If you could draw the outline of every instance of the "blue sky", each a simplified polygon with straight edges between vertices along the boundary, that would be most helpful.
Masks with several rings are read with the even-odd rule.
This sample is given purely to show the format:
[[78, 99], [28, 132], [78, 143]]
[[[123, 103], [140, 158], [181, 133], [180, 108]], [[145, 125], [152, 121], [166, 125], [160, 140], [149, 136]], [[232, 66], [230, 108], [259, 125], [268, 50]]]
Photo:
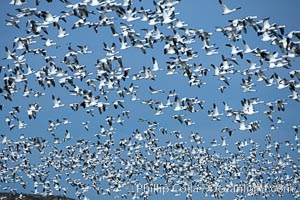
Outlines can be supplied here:
[[[66, 22], [60, 20], [58, 24], [70, 34], [64, 38], [57, 38], [57, 28], [50, 24], [47, 29], [48, 33], [33, 39], [36, 43], [30, 44], [30, 49], [45, 48], [48, 56], [56, 56], [55, 61], [56, 66], [65, 69], [71, 77], [75, 74], [63, 63], [64, 55], [69, 52], [68, 47], [78, 51], [78, 45], [87, 45], [92, 54], [77, 54], [79, 63], [85, 66], [85, 70], [91, 74], [82, 81], [74, 77], [74, 83], [83, 89], [91, 90], [94, 95], [100, 95], [100, 102], [109, 103], [106, 113], [99, 114], [97, 108], [89, 107], [94, 110], [94, 118], [87, 113], [88, 108], [80, 108], [75, 112], [68, 105], [82, 101], [82, 97], [71, 95], [69, 91], [59, 85], [59, 77], [55, 76], [56, 86], [43, 89], [37, 82], [34, 74], [28, 75], [28, 86], [34, 91], [46, 94], [38, 98], [32, 94], [28, 97], [23, 97], [24, 83], [17, 83], [18, 92], [13, 95], [13, 101], [6, 100], [1, 96], [0, 101], [3, 106], [0, 117], [0, 133], [15, 144], [22, 141], [28, 142], [35, 137], [40, 137], [46, 140], [48, 145], [45, 154], [40, 155], [38, 151], [33, 147], [32, 154], [25, 154], [33, 165], [40, 169], [43, 164], [42, 160], [49, 155], [56, 151], [66, 152], [68, 147], [75, 145], [81, 139], [87, 140], [91, 153], [97, 149], [93, 145], [98, 142], [96, 135], [100, 133], [102, 125], [108, 132], [112, 132], [115, 146], [111, 148], [112, 153], [118, 145], [120, 140], [133, 138], [133, 132], [138, 130], [142, 133], [150, 127], [148, 123], [159, 122], [154, 128], [156, 137], [159, 141], [158, 145], [163, 147], [170, 143], [185, 142], [187, 148], [198, 144], [190, 141], [192, 132], [198, 132], [204, 142], [200, 147], [210, 148], [210, 155], [219, 155], [224, 158], [232, 156], [226, 152], [237, 153], [236, 145], [239, 141], [243, 142], [253, 140], [259, 145], [257, 152], [267, 149], [266, 136], [271, 135], [271, 144], [281, 143], [280, 155], [290, 155], [292, 162], [299, 167], [299, 142], [295, 140], [294, 132], [292, 126], [299, 125], [300, 103], [287, 97], [292, 94], [288, 88], [278, 90], [276, 84], [270, 87], [265, 86], [265, 82], [257, 82], [257, 76], [252, 76], [255, 92], [244, 93], [241, 88], [242, 78], [247, 78], [240, 73], [249, 67], [248, 58], [259, 65], [258, 59], [252, 54], [244, 55], [243, 59], [235, 56], [239, 65], [233, 65], [238, 72], [234, 74], [226, 74], [230, 84], [223, 94], [217, 88], [226, 84], [215, 75], [211, 63], [219, 67], [222, 62], [222, 55], [227, 58], [231, 57], [231, 49], [226, 44], [233, 44], [244, 50], [243, 39], [249, 44], [251, 48], [265, 49], [269, 52], [277, 52], [282, 55], [279, 48], [269, 42], [263, 42], [254, 30], [249, 27], [241, 40], [235, 42], [231, 41], [221, 33], [216, 31], [216, 27], [225, 27], [229, 24], [228, 20], [243, 19], [248, 16], [256, 16], [258, 21], [269, 17], [270, 24], [284, 25], [284, 35], [300, 28], [297, 20], [300, 16], [298, 10], [300, 3], [295, 0], [291, 0], [283, 2], [267, 0], [263, 1], [235, 1], [231, 0], [223, 1], [228, 7], [233, 8], [241, 7], [242, 9], [228, 15], [222, 15], [222, 9], [217, 0], [211, 1], [182, 1], [175, 6], [176, 18], [181, 20], [191, 28], [212, 33], [210, 43], [218, 47], [218, 55], [207, 56], [202, 48], [203, 44], [197, 37], [194, 42], [187, 46], [197, 53], [198, 57], [188, 62], [199, 64], [208, 69], [208, 75], [199, 78], [206, 83], [199, 88], [195, 86], [190, 87], [188, 77], [183, 75], [183, 71], [178, 68], [176, 75], [166, 75], [168, 62], [172, 61], [172, 55], [164, 55], [164, 41], [159, 41], [154, 44], [154, 48], [146, 48], [146, 54], [142, 53], [140, 49], [132, 47], [121, 51], [118, 37], [114, 37], [108, 27], [98, 27], [98, 34], [91, 28], [86, 27], [75, 29], [70, 29], [79, 18], [73, 17], [66, 17]], [[122, 62], [125, 68], [130, 68], [129, 76], [125, 81], [121, 81], [121, 88], [116, 88], [107, 92], [107, 101], [99, 90], [87, 85], [86, 80], [93, 79], [99, 85], [96, 74], [95, 64], [106, 56], [103, 46], [104, 41], [110, 48], [114, 42], [119, 52], [116, 56], [122, 56]], [[20, 20], [20, 28], [5, 25], [5, 20], [9, 19], [7, 13], [17, 15], [16, 6], [3, 3], [0, 8], [1, 30], [3, 35], [0, 40], [0, 58], [6, 58], [5, 47], [13, 51], [13, 40], [17, 37], [25, 37], [31, 34], [26, 34], [26, 19], [42, 20], [33, 15]], [[234, 117], [227, 117], [223, 105], [223, 101], [235, 110], [243, 109], [241, 102], [244, 98], [249, 99], [256, 97], [265, 102], [253, 106], [258, 113], [247, 117], [246, 123], [260, 121], [260, 127], [256, 132], [242, 131], [238, 130], [239, 124], [233, 122]], [[175, 90], [179, 98], [196, 98], [203, 101], [204, 108], [196, 107], [200, 112], [174, 111], [174, 106], [164, 109], [162, 115], [155, 115], [155, 110], [141, 102], [151, 99], [166, 104], [168, 95], [170, 90]], [[299, 58], [290, 58], [291, 64], [290, 69], [281, 68], [269, 69], [266, 61], [261, 66], [268, 78], [275, 73], [281, 77], [290, 80], [289, 72], [293, 70], [299, 70]], [[132, 24], [132, 28], [142, 37], [145, 33], [144, 29], [154, 29], [148, 23], [138, 20], [130, 23], [114, 15], [113, 14], [116, 32], [121, 32], [120, 23]], [[56, 176], [61, 175], [61, 186], [68, 188], [67, 196], [77, 198], [75, 194], [76, 189], [65, 181], [68, 176], [65, 171], [58, 171], [52, 166], [44, 169], [49, 172], [49, 180], [54, 180]], [[18, 172], [29, 184], [24, 190], [20, 184], [11, 182], [0, 184], [0, 192], [8, 188], [15, 189], [19, 192], [29, 193], [34, 190], [34, 181], [24, 173]], [[161, 70], [153, 73], [155, 80], [146, 79], [132, 80], [132, 76], [142, 71], [144, 66], [152, 68], [152, 56], [156, 59]], [[42, 55], [37, 55], [26, 53], [24, 57], [28, 65], [37, 72], [50, 64], [45, 62]], [[38, 6], [37, 11], [48, 10], [54, 15], [61, 15], [61, 11], [68, 10], [59, 0], [51, 3], [43, 2]], [[268, 110], [267, 103], [282, 100], [287, 103], [284, 111], [276, 111], [272, 114], [274, 122], [270, 121], [264, 112]], [[15, 64], [11, 60], [3, 59], [0, 63], [2, 67], [1, 76], [3, 80], [0, 86], [4, 87], [4, 75], [13, 75], [8, 66], [14, 68]], [[123, 98], [118, 95], [117, 91], [125, 87], [129, 88], [131, 84], [137, 86], [135, 89], [138, 101], [131, 101], [131, 95], [127, 95]], [[178, 196], [171, 192], [156, 195], [151, 192], [150, 199], [185, 199], [185, 191]], [[27, 114], [28, 104], [37, 103], [43, 108], [38, 112], [36, 120], [29, 120]], [[65, 117], [72, 123], [65, 125], [57, 126], [53, 135], [48, 131], [49, 121], [63, 120]], [[20, 120], [27, 124], [26, 129], [19, 129], [17, 120], [9, 114], [14, 106], [21, 106], [21, 112], [16, 114]], [[133, 5], [138, 9], [142, 6], [146, 9], [155, 9], [152, 1], [134, 1]], [[213, 120], [208, 115], [208, 111], [213, 109], [214, 104], [218, 106], [219, 112], [223, 114], [218, 121]], [[124, 120], [123, 125], [113, 122], [114, 130], [110, 130], [106, 119], [110, 117], [117, 119], [118, 114]], [[79, 167], [68, 177], [73, 180], [77, 179], [89, 184], [82, 176]], [[195, 124], [188, 126], [174, 119], [174, 115], [181, 115], [185, 119], [191, 119]], [[174, 35], [174, 31], [165, 26], [156, 25], [158, 29], [165, 35]], [[62, 107], [53, 108], [52, 95], [61, 99]], [[98, 21], [98, 14], [94, 6], [87, 8], [96, 11], [96, 15], [90, 14], [86, 21]], [[51, 38], [56, 44], [49, 47], [44, 46], [45, 42], [42, 37]], [[84, 195], [90, 199], [95, 199], [99, 196], [91, 189]], [[117, 100], [124, 100], [124, 108], [120, 107], [114, 110], [113, 103]], [[221, 137], [226, 138], [227, 146], [211, 146], [214, 140], [221, 145]], [[16, 126], [10, 131], [5, 120], [8, 116]], [[232, 136], [221, 132], [224, 127], [228, 127], [234, 130]], [[149, 86], [164, 91], [157, 94], [150, 94]], [[72, 140], [62, 141], [67, 130], [71, 133]], [[295, 175], [289, 165], [282, 175]], [[9, 162], [9, 167], [14, 168], [24, 158], [22, 157], [16, 162]], [[232, 199], [237, 193], [225, 193], [224, 199]], [[0, 144], [1, 152], [7, 152], [7, 142]], [[246, 156], [250, 155], [251, 145], [242, 149]], [[204, 198], [204, 193], [193, 193], [193, 198]], [[32, 1], [19, 8], [36, 7]], [[296, 146], [296, 150], [292, 151], [290, 146], [285, 145], [287, 141]], [[108, 141], [110, 136], [101, 136], [100, 142]], [[269, 169], [276, 169], [275, 157]], [[136, 178], [145, 184], [144, 174]], [[87, 132], [81, 122], [89, 122]], [[162, 134], [159, 130], [166, 127], [168, 134]], [[129, 111], [129, 119], [121, 114], [125, 111]], [[105, 189], [108, 185], [104, 179], [101, 183]], [[284, 197], [291, 199], [292, 195], [285, 192]], [[276, 123], [278, 117], [282, 118], [284, 123]], [[184, 138], [177, 138], [175, 132], [179, 132]], [[271, 146], [271, 153], [276, 154], [275, 147]], [[154, 159], [154, 155], [147, 155], [149, 160]], [[62, 193], [52, 188], [55, 195]], [[54, 144], [55, 139], [60, 140], [61, 144]], [[21, 54], [24, 50], [16, 50], [17, 55]], [[113, 68], [118, 65], [117, 61], [113, 61]], [[257, 166], [263, 165], [262, 158]], [[272, 125], [279, 128], [271, 130]], [[173, 103], [175, 97], [169, 97]], [[116, 167], [124, 167], [117, 163]], [[243, 181], [243, 177], [235, 182]], [[74, 154], [80, 155], [80, 150]], [[113, 198], [107, 195], [103, 198]], [[26, 138], [20, 139], [21, 134]], [[157, 181], [160, 185], [165, 183]], [[176, 30], [181, 34], [182, 30]], [[280, 198], [275, 195], [274, 199]], [[124, 157], [129, 158], [125, 153]]]

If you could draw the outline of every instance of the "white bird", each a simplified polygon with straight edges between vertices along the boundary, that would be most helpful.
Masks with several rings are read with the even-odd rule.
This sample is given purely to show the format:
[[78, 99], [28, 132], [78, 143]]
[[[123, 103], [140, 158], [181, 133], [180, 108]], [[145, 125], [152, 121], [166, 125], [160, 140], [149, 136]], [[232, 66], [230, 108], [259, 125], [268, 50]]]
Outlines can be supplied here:
[[64, 106], [64, 104], [62, 104], [60, 98], [59, 97], [57, 98], [53, 95], [52, 94], [52, 99], [54, 104], [53, 107], [54, 108], [58, 108]]
[[243, 112], [248, 115], [252, 115], [258, 113], [258, 111], [255, 111], [253, 105], [250, 101], [248, 98], [248, 100], [244, 99], [241, 101], [243, 108]]
[[88, 125], [90, 122], [89, 121], [85, 121], [83, 122], [82, 123], [82, 124], [85, 130], [88, 131], [89, 128]]
[[300, 96], [296, 90], [295, 86], [291, 84], [289, 88], [292, 93], [293, 94], [288, 95], [288, 97], [294, 100], [299, 101], [300, 101]]
[[131, 10], [129, 5], [122, 18], [123, 19], [124, 19], [129, 22], [132, 22], [140, 18], [140, 16], [136, 16], [137, 11], [136, 8], [132, 9]]
[[161, 89], [155, 89], [150, 86], [149, 87], [151, 94], [156, 94], [162, 92], [160, 93], [164, 93], [165, 92]]
[[252, 97], [251, 100], [252, 100], [252, 104], [255, 105], [260, 104], [265, 102], [261, 100], [257, 97]]
[[127, 43], [127, 41], [126, 37], [123, 37], [123, 41], [119, 36], [119, 41], [121, 46], [120, 49], [123, 50], [124, 50], [130, 47]]
[[8, 3], [10, 4], [17, 5], [15, 6], [20, 6], [25, 4], [28, 3], [27, 1], [23, 0], [12, 0]]
[[175, 22], [175, 19], [171, 19], [172, 16], [174, 12], [173, 11], [173, 10], [164, 9], [163, 13], [162, 14], [163, 19], [162, 23], [165, 24], [169, 24], [173, 22], [174, 20]]
[[196, 123], [192, 121], [193, 120], [189, 118], [185, 118], [184, 121], [187, 126], [191, 126], [192, 125]]
[[131, 97], [131, 101], [136, 101], [141, 100], [137, 97], [136, 92], [133, 92]]
[[217, 106], [214, 102], [213, 105], [213, 110], [211, 111], [210, 109], [208, 112], [208, 116], [212, 117], [212, 120], [218, 120], [219, 121], [220, 120], [220, 116], [224, 115], [222, 114], [224, 113], [219, 113], [219, 111]]
[[232, 108], [224, 101], [223, 100], [224, 110], [227, 112], [232, 111]]
[[57, 43], [53, 42], [54, 41], [48, 38], [43, 37], [43, 38], [40, 39], [45, 40], [45, 46], [50, 47], [48, 46], [52, 46], [56, 44]]
[[1, 134], [2, 138], [2, 144], [6, 144], [8, 142], [7, 137], [6, 135]]
[[246, 61], [250, 64], [249, 70], [254, 70], [262, 68], [260, 67], [262, 66], [257, 66], [256, 67], [257, 63], [250, 61], [252, 60], [247, 59]]
[[221, 137], [222, 142], [221, 145], [222, 146], [227, 146], [228, 145], [226, 141], [225, 137]]
[[168, 65], [167, 67], [167, 71], [166, 75], [175, 75], [179, 73], [176, 71], [176, 66], [174, 65]]
[[176, 95], [174, 99], [174, 102], [175, 106], [174, 111], [179, 111], [183, 110], [183, 108], [180, 104], [178, 95]]
[[221, 130], [221, 132], [226, 133], [230, 134], [228, 135], [231, 136], [233, 132], [233, 130], [231, 128], [225, 127]]
[[121, 125], [123, 125], [124, 120], [122, 119], [120, 115], [118, 115], [117, 118], [116, 122], [120, 124]]
[[69, 35], [69, 33], [66, 33], [66, 29], [61, 27], [62, 26], [57, 25], [58, 27], [58, 33], [57, 37], [59, 38], [63, 38]]
[[238, 7], [233, 9], [229, 9], [222, 1], [223, 0], [219, 0], [219, 4], [222, 6], [223, 10], [222, 16], [223, 15], [225, 15], [230, 14], [242, 8], [240, 7]]
[[237, 46], [233, 45], [228, 43], [228, 44], [225, 45], [231, 48], [231, 53], [232, 57], [234, 55], [238, 55], [242, 58], [240, 59], [243, 59], [243, 50], [239, 50]]
[[164, 114], [163, 113], [162, 108], [156, 107], [155, 110], [156, 111], [155, 114], [156, 116]]
[[83, 46], [79, 45], [76, 47], [80, 48], [80, 51], [77, 52], [83, 54], [89, 54], [93, 52], [88, 50], [88, 46], [86, 45]]
[[243, 131], [248, 130], [250, 129], [248, 125], [247, 127], [244, 120], [243, 120], [239, 121], [240, 126], [239, 129], [239, 130]]
[[123, 104], [124, 102], [124, 100], [120, 99], [122, 100], [115, 100], [113, 103], [114, 108], [117, 109], [120, 105], [120, 107], [124, 108]]
[[161, 110], [168, 107], [170, 106], [167, 104], [165, 105], [161, 102], [155, 102], [159, 105], [158, 106], [157, 108]]
[[158, 71], [163, 70], [159, 68], [158, 63], [155, 57], [152, 57], [152, 61], [153, 65], [152, 71]]
[[18, 128], [21, 129], [26, 128], [27, 125], [24, 121], [18, 120]]
[[98, 0], [91, 0], [89, 5], [92, 6], [98, 6], [103, 5], [101, 4], [103, 3]]
[[243, 41], [243, 42], [245, 49], [243, 53], [251, 53], [255, 51], [255, 49], [251, 49], [247, 42], [244, 40]]
[[277, 73], [274, 73], [275, 78], [277, 81], [277, 85], [278, 83], [277, 89], [279, 89], [280, 90], [285, 88], [289, 86], [290, 85], [287, 79], [283, 78], [283, 79], [280, 77], [279, 76]]
[[213, 107], [213, 117], [218, 117], [224, 114], [221, 113], [220, 114], [217, 106], [214, 102]]
[[63, 140], [64, 142], [70, 140], [72, 138], [70, 133], [69, 130], [66, 130], [65, 135]]
[[40, 106], [36, 103], [32, 104], [29, 105], [29, 110], [28, 108], [27, 112], [29, 119], [35, 119], [36, 117], [36, 113], [40, 111], [42, 107]]

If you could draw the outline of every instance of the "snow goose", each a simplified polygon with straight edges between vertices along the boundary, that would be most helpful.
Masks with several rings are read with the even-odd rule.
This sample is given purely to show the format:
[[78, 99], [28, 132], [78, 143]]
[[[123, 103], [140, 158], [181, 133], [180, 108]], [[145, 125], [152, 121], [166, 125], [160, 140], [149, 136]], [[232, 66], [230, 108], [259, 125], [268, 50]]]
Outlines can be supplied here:
[[219, 0], [219, 4], [222, 6], [223, 10], [222, 16], [223, 15], [225, 15], [230, 14], [242, 8], [240, 7], [238, 7], [233, 9], [229, 9], [222, 1], [223, 0]]

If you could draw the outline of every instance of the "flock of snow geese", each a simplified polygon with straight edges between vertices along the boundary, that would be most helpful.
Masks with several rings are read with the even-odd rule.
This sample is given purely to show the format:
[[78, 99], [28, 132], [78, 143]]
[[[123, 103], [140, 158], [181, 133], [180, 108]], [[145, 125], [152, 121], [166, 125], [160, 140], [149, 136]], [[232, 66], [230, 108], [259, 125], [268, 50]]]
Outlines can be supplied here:
[[[300, 54], [300, 31], [287, 32], [285, 26], [272, 23], [269, 18], [261, 19], [255, 15], [229, 21], [225, 27], [217, 26], [214, 32], [192, 28], [179, 18], [180, 14], [175, 11], [181, 0], [159, 0], [149, 1], [85, 0], [75, 3], [68, 0], [61, 0], [56, 2], [35, 0], [35, 6], [29, 7], [27, 0], [10, 0], [10, 6], [15, 6], [14, 12], [6, 14], [5, 25], [15, 31], [14, 41], [7, 41], [3, 50], [7, 53], [2, 58], [0, 72], [2, 80], [0, 87], [1, 101], [0, 190], [20, 194], [18, 199], [22, 199], [22, 193], [30, 192], [45, 195], [57, 194], [82, 199], [90, 199], [92, 195], [108, 195], [114, 198], [147, 199], [158, 194], [162, 190], [148, 190], [158, 184], [166, 188], [173, 188], [173, 194], [191, 200], [195, 192], [181, 189], [187, 187], [200, 188], [203, 195], [218, 198], [226, 197], [226, 193], [237, 185], [253, 186], [260, 183], [266, 186], [284, 186], [286, 190], [276, 190], [258, 189], [234, 193], [234, 199], [243, 199], [249, 196], [266, 198], [288, 194], [295, 198], [300, 198], [300, 169], [299, 162], [300, 146], [298, 132], [300, 124], [288, 124], [285, 113], [290, 109], [291, 117], [297, 118], [299, 107], [300, 70], [295, 64]], [[230, 15], [235, 12], [240, 12], [241, 7], [232, 8], [219, 0], [221, 15]], [[251, 33], [265, 48], [251, 48]], [[285, 135], [283, 141], [274, 139], [271, 131]], [[213, 40], [215, 35], [223, 39], [225, 45], [220, 45]], [[210, 132], [209, 126], [220, 127], [217, 132]], [[215, 92], [215, 102], [206, 94]], [[256, 134], [265, 139], [255, 142]], [[206, 134], [213, 138], [210, 142], [205, 141]], [[200, 61], [212, 58], [209, 64]], [[273, 93], [276, 99], [267, 96]], [[41, 9], [44, 4], [49, 10]], [[55, 2], [56, 8], [50, 9]], [[76, 33], [79, 37], [72, 38]]]

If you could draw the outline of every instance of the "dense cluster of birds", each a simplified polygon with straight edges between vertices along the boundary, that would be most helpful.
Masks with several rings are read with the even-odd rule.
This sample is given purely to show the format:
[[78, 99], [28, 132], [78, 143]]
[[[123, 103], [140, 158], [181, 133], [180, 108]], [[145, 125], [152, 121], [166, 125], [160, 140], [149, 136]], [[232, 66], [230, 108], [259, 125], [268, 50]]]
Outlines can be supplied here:
[[[153, 135], [136, 131], [127, 139], [122, 139], [116, 144], [113, 134], [93, 141], [84, 139], [78, 140], [75, 144], [66, 146], [62, 148], [45, 140], [41, 137], [22, 137], [18, 140], [9, 140], [5, 137], [2, 142], [3, 147], [0, 153], [1, 160], [1, 183], [6, 185], [4, 189], [13, 192], [19, 192], [9, 184], [19, 184], [25, 191], [29, 187], [26, 179], [31, 178], [33, 183], [32, 192], [48, 196], [56, 193], [67, 196], [70, 192], [74, 192], [78, 199], [87, 199], [90, 189], [99, 195], [110, 195], [118, 199], [124, 198], [133, 199], [147, 199], [154, 195], [154, 188], [162, 187], [166, 191], [172, 192], [177, 196], [181, 196], [191, 199], [195, 191], [203, 192], [205, 196], [211, 196], [215, 198], [222, 198], [228, 191], [237, 191], [235, 199], [243, 199], [248, 196], [269, 198], [275, 195], [281, 197], [288, 192], [298, 199], [300, 194], [299, 188], [299, 175], [300, 165], [292, 158], [294, 154], [299, 155], [299, 141], [298, 134], [295, 134], [295, 144], [288, 140], [280, 143], [272, 139], [271, 135], [265, 135], [265, 142], [261, 144], [250, 138], [236, 142], [231, 152], [225, 139], [211, 141], [211, 147], [205, 147], [203, 139], [199, 133], [195, 132], [191, 133], [188, 142], [168, 142], [166, 146], [159, 145], [158, 139]], [[41, 162], [37, 163], [29, 157], [38, 154]], [[158, 183], [164, 183], [159, 186], [153, 186]], [[250, 188], [262, 184], [262, 188], [256, 187]], [[162, 194], [162, 189], [155, 191]], [[292, 155], [286, 152], [293, 151]], [[244, 189], [245, 185], [249, 190]]]
[[[66, 196], [73, 192], [78, 199], [88, 199], [91, 191], [99, 195], [110, 195], [117, 198], [147, 199], [154, 194], [146, 190], [136, 191], [137, 185], [162, 183], [171, 189], [175, 184], [184, 187], [188, 182], [195, 187], [202, 187], [202, 193], [219, 199], [226, 195], [226, 190], [213, 190], [208, 188], [225, 188], [229, 190], [236, 185], [252, 185], [258, 183], [285, 186], [293, 197], [300, 198], [299, 181], [299, 160], [300, 148], [298, 132], [300, 124], [294, 124], [286, 129], [290, 136], [284, 141], [274, 140], [269, 132], [278, 130], [286, 123], [282, 116], [292, 103], [297, 111], [299, 107], [300, 70], [293, 65], [300, 55], [300, 30], [286, 33], [285, 26], [272, 23], [269, 18], [261, 19], [255, 15], [229, 21], [225, 27], [217, 26], [214, 32], [192, 28], [179, 18], [180, 14], [174, 10], [181, 0], [163, 0], [150, 2], [126, 0], [119, 2], [115, 0], [86, 0], [75, 3], [65, 0], [54, 3], [62, 7], [58, 13], [38, 9], [44, 4], [54, 4], [51, 0], [44, 2], [36, 0], [35, 7], [28, 7], [25, 0], [11, 0], [10, 4], [16, 6], [15, 13], [7, 13], [6, 25], [13, 27], [20, 36], [16, 36], [10, 45], [4, 47], [6, 54], [1, 61], [0, 72], [2, 79], [0, 90], [1, 98], [0, 112], [3, 117], [1, 122], [0, 185], [2, 190], [13, 192], [26, 191], [30, 188], [33, 193], [46, 195], [59, 194]], [[221, 127], [211, 142], [204, 141], [199, 119], [217, 126], [224, 120], [226, 125]], [[217, 91], [220, 97], [235, 89], [240, 106], [230, 103], [230, 99], [221, 98], [213, 102], [209, 98], [199, 94], [207, 88]], [[250, 196], [269, 198], [274, 195], [283, 196], [283, 190], [239, 191], [234, 198], [241, 199]], [[265, 143], [258, 143], [251, 135], [245, 139], [239, 139], [230, 146], [228, 141], [242, 133], [265, 134]], [[261, 88], [285, 95], [270, 101], [260, 98], [258, 94]], [[230, 8], [222, 1], [218, 0], [222, 15], [228, 15], [239, 11], [242, 7]], [[268, 48], [251, 47], [246, 38], [252, 33]], [[193, 91], [194, 97], [186, 96], [181, 86], [174, 84], [177, 79], [184, 80], [186, 89]], [[145, 64], [133, 66], [132, 56], [144, 58]], [[86, 45], [89, 35], [93, 35], [97, 49]], [[212, 41], [215, 34], [224, 39], [225, 43], [220, 46]], [[174, 191], [176, 196], [183, 195], [189, 200], [194, 193]], [[213, 58], [209, 66], [200, 62], [199, 57]], [[83, 39], [78, 41], [67, 40], [77, 33]], [[71, 130], [77, 122], [82, 126], [82, 130]], [[173, 84], [167, 86], [162, 80], [171, 78]], [[160, 56], [152, 55], [154, 50], [162, 52]], [[29, 133], [28, 129], [42, 131], [38, 133]], [[268, 133], [260, 131], [261, 127], [267, 127]], [[21, 101], [30, 102], [24, 107]], [[229, 50], [228, 55], [222, 53]]]

